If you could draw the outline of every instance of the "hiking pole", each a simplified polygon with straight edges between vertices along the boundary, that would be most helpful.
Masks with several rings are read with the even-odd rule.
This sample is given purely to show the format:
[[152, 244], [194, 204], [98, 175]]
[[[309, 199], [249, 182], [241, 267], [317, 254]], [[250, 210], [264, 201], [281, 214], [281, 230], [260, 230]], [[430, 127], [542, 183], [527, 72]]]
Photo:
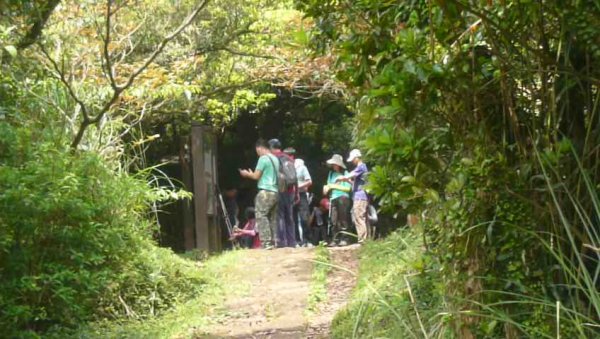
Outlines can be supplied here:
[[219, 198], [222, 211], [222, 212], [224, 216], [226, 226], [228, 230], [228, 235], [229, 235], [228, 239], [232, 242], [232, 245], [234, 249], [239, 249], [240, 245], [238, 239], [233, 237], [233, 231], [234, 227], [231, 223], [229, 216], [229, 214], [225, 205], [224, 200], [221, 193], [219, 191]]
[[332, 228], [333, 226], [331, 218], [332, 216], [332, 208], [331, 199], [329, 203], [328, 216], [328, 220], [327, 231], [328, 235], [331, 239], [331, 243], [335, 242], [334, 241], [333, 233]]
[[225, 216], [225, 224], [227, 227], [227, 232], [229, 233], [229, 237], [230, 239], [233, 233], [233, 225], [231, 225], [231, 220], [229, 220], [229, 213], [227, 213], [227, 207], [225, 207], [225, 202], [223, 199], [223, 195], [221, 194], [221, 190], [218, 190], [219, 194], [219, 201], [221, 206], [221, 210], [223, 213], [224, 218]]

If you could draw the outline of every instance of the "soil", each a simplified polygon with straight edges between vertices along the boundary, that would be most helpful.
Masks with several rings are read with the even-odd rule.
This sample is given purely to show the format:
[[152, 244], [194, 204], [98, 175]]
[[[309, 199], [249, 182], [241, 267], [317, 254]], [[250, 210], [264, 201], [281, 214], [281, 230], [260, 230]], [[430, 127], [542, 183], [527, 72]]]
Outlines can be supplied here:
[[354, 273], [357, 268], [356, 245], [344, 247], [330, 248], [331, 265], [347, 268], [351, 272], [333, 267], [329, 273], [327, 283], [328, 299], [319, 306], [316, 314], [307, 312], [308, 297], [311, 287], [312, 274], [314, 267], [314, 249], [306, 248], [287, 248], [271, 250], [248, 250], [238, 271], [234, 273], [244, 293], [232, 293], [225, 304], [225, 310], [222, 317], [202, 333], [197, 333], [195, 338], [265, 338], [274, 339], [297, 338], [328, 338], [331, 321], [336, 313], [346, 302], [355, 283]]
[[319, 307], [319, 312], [315, 316], [311, 317], [309, 326], [303, 338], [329, 338], [331, 322], [338, 311], [345, 306], [352, 291], [356, 283], [356, 275], [358, 271], [358, 262], [357, 253], [358, 245], [350, 245], [352, 246], [330, 248], [330, 261], [333, 267], [329, 273], [327, 281], [327, 290], [328, 294], [327, 301]]

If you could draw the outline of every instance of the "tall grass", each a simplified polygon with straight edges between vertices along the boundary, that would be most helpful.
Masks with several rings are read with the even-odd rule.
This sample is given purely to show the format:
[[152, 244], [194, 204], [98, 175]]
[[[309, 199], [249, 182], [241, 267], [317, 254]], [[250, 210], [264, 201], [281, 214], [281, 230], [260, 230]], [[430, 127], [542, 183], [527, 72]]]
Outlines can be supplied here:
[[448, 338], [452, 337], [448, 323], [450, 313], [445, 311], [447, 307], [444, 298], [444, 289], [438, 270], [432, 268], [434, 264], [426, 254], [421, 237], [417, 231], [402, 229], [393, 233], [387, 238], [377, 241], [367, 242], [360, 252], [360, 265], [357, 286], [348, 305], [335, 316], [332, 326], [333, 338]]
[[483, 290], [483, 294], [492, 295], [498, 302], [486, 304], [472, 298], [466, 301], [479, 310], [475, 315], [510, 326], [524, 336], [542, 338], [592, 338], [600, 336], [600, 237], [598, 229], [600, 220], [600, 201], [597, 190], [588, 172], [571, 145], [571, 155], [576, 165], [576, 171], [569, 176], [561, 175], [558, 166], [548, 161], [542, 153], [536, 151], [537, 162], [544, 179], [545, 192], [549, 198], [546, 207], [553, 223], [542, 232], [521, 228], [517, 225], [508, 225], [530, 235], [542, 245], [540, 257], [546, 256], [553, 265], [547, 268], [554, 274], [548, 274], [544, 288], [528, 288], [525, 293], [518, 293], [494, 290]]

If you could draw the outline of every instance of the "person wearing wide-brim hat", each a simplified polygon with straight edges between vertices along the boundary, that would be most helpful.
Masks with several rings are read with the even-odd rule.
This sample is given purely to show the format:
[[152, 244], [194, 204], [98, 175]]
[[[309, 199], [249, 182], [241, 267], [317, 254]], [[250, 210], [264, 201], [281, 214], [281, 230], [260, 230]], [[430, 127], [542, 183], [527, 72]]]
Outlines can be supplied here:
[[333, 227], [332, 234], [331, 244], [343, 246], [347, 245], [347, 234], [349, 230], [350, 222], [350, 208], [351, 202], [350, 198], [351, 184], [347, 182], [335, 182], [341, 177], [348, 175], [342, 156], [338, 154], [334, 154], [326, 163], [331, 169], [328, 175], [327, 184], [323, 188], [323, 195], [330, 195], [330, 203], [331, 223]]

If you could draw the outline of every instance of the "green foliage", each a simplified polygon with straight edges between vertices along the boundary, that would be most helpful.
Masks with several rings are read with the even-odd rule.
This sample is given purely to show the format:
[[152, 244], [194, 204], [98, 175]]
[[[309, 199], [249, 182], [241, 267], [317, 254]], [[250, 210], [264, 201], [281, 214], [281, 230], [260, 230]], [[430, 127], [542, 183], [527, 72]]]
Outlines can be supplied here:
[[[412, 230], [401, 230], [393, 233], [384, 240], [369, 242], [361, 249], [358, 283], [348, 306], [337, 314], [332, 325], [333, 338], [416, 338], [429, 337], [452, 338], [448, 321], [452, 316], [445, 311], [444, 288], [438, 269], [430, 257], [425, 255], [422, 240]], [[427, 336], [422, 335], [421, 322]], [[411, 293], [415, 302], [412, 302]]]
[[3, 236], [0, 242], [0, 306], [3, 310], [0, 320], [0, 327], [5, 334], [14, 335], [23, 331], [43, 331], [54, 325], [72, 327], [91, 319], [132, 317], [142, 318], [159, 314], [173, 305], [199, 292], [204, 280], [194, 267], [178, 259], [168, 250], [156, 248], [152, 240], [153, 227], [147, 216], [148, 204], [162, 197], [162, 193], [151, 188], [145, 181], [110, 168], [96, 153], [70, 153], [66, 146], [39, 139], [40, 135], [26, 127], [16, 128], [5, 122], [0, 122], [0, 147], [3, 151], [0, 157], [0, 232]]
[[[395, 3], [383, 0], [368, 0], [355, 2], [298, 0], [296, 5], [316, 21], [311, 43], [314, 51], [335, 56], [339, 79], [350, 87], [351, 101], [358, 110], [356, 141], [365, 151], [367, 161], [373, 165], [368, 188], [380, 198], [381, 208], [400, 216], [406, 211], [425, 217], [423, 225], [431, 254], [440, 265], [450, 309], [457, 312], [451, 323], [456, 336], [516, 337], [521, 334], [550, 337], [561, 331], [590, 337], [598, 323], [597, 293], [593, 292], [599, 260], [595, 233], [600, 215], [596, 202], [600, 177], [597, 145], [600, 138], [599, 99], [597, 78], [600, 61], [596, 46], [600, 35], [597, 24], [600, 8], [594, 1], [567, 1], [551, 3], [527, 1], [484, 2], [446, 1], [407, 1]], [[566, 310], [568, 324], [556, 322], [557, 301]]]
[[[203, 333], [202, 329], [224, 315], [220, 314], [226, 311], [222, 306], [226, 298], [239, 293], [246, 293], [245, 289], [240, 287], [240, 282], [232, 273], [241, 270], [242, 257], [247, 254], [242, 251], [229, 251], [218, 255], [209, 257], [202, 256], [202, 263], [195, 259], [197, 253], [190, 253], [183, 256], [191, 259], [174, 259], [170, 253], [164, 259], [184, 269], [184, 273], [202, 277], [201, 291], [178, 301], [170, 308], [155, 316], [136, 319], [132, 318], [117, 321], [111, 320], [103, 320], [82, 324], [74, 329], [59, 328], [46, 334], [50, 338], [63, 338], [67, 337], [86, 338], [167, 338], [190, 336], [192, 331]], [[165, 250], [160, 250], [164, 253], [169, 253]]]

